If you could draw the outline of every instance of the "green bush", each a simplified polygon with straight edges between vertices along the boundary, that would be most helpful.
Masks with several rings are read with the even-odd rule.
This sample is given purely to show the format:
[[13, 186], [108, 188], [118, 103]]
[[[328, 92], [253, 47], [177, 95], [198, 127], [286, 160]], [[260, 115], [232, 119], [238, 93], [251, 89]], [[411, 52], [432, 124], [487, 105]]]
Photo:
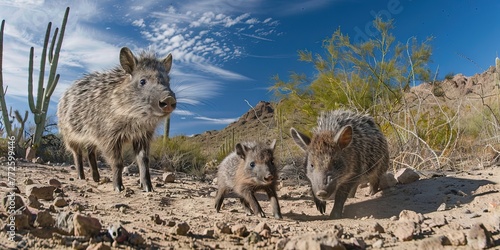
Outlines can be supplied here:
[[195, 175], [202, 175], [206, 173], [205, 165], [207, 161], [205, 156], [201, 152], [201, 146], [196, 143], [190, 141], [184, 136], [177, 136], [164, 141], [160, 138], [154, 140], [151, 146], [151, 166], [162, 168], [168, 171], [182, 172]]

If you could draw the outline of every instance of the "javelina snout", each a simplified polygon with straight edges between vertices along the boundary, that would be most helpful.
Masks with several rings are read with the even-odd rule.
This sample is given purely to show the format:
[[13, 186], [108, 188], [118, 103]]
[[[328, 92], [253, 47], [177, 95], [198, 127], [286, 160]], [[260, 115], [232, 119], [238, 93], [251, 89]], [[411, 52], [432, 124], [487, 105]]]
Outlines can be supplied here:
[[323, 214], [326, 209], [326, 200], [334, 195], [334, 206], [330, 214], [331, 219], [341, 218], [345, 201], [349, 195], [354, 195], [357, 185], [363, 181], [370, 182], [371, 194], [378, 192], [379, 177], [386, 172], [389, 165], [389, 154], [386, 139], [370, 116], [342, 110], [321, 113], [318, 119], [318, 125], [314, 130], [311, 138], [291, 127], [290, 133], [296, 144], [306, 152], [305, 168], [306, 174], [310, 182], [314, 201], [318, 210]]
[[160, 100], [159, 105], [160, 109], [162, 109], [166, 114], [170, 114], [176, 107], [176, 101], [175, 94], [168, 92], [166, 95], [166, 97]]
[[100, 178], [96, 163], [97, 151], [101, 152], [112, 169], [113, 173], [113, 186], [116, 191], [123, 190], [122, 172], [124, 165], [122, 154], [123, 144], [130, 142], [136, 157], [136, 162], [139, 167], [141, 186], [147, 191], [153, 191], [149, 169], [149, 161], [150, 145], [155, 129], [160, 121], [175, 110], [177, 101], [174, 93], [171, 89], [169, 73], [172, 65], [172, 58], [170, 54], [164, 58], [159, 58], [151, 51], [143, 51], [137, 58], [128, 48], [124, 47], [120, 51], [119, 58], [120, 66], [107, 71], [91, 73], [76, 81], [63, 95], [58, 105], [58, 125], [67, 149], [72, 152], [79, 178], [85, 179], [83, 168], [83, 153], [87, 153], [88, 161], [92, 168], [93, 181], [98, 182]]

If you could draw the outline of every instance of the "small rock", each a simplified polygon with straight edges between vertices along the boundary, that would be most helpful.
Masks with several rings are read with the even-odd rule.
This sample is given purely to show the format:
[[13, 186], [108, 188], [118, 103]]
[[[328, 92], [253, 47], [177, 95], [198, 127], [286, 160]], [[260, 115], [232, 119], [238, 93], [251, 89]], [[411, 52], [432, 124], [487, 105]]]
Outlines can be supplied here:
[[74, 235], [77, 236], [93, 236], [99, 233], [101, 229], [101, 224], [98, 219], [87, 216], [85, 216], [81, 214], [75, 214], [73, 217], [74, 231]]
[[440, 204], [440, 205], [437, 209], [437, 211], [444, 211], [448, 208], [446, 208], [446, 203], [444, 203]]
[[28, 206], [33, 208], [40, 209], [42, 207], [42, 203], [38, 201], [38, 200], [35, 195], [32, 195], [28, 196], [28, 199], [27, 204]]
[[164, 183], [173, 183], [175, 180], [175, 174], [171, 172], [167, 172], [163, 174], [162, 178]]
[[376, 241], [372, 244], [372, 248], [379, 249], [377, 248], [382, 248], [384, 243], [383, 239], [380, 239]]
[[271, 231], [270, 227], [268, 226], [266, 222], [263, 221], [261, 222], [255, 227], [253, 231], [257, 232], [258, 233], [259, 233], [266, 229], [270, 231]]
[[232, 233], [231, 229], [226, 223], [222, 222], [216, 222], [214, 227], [215, 231], [219, 234], [230, 234]]
[[213, 237], [215, 233], [216, 232], [212, 229], [206, 229], [203, 231], [203, 235], [209, 237]]
[[48, 183], [48, 184], [57, 188], [61, 188], [61, 182], [58, 180], [53, 178], [49, 180]]
[[212, 183], [213, 185], [217, 185], [218, 181], [218, 180], [216, 176], [212, 181]]
[[241, 224], [237, 224], [237, 225], [232, 226], [231, 230], [233, 234], [234, 234], [240, 237], [245, 237], [248, 233], [246, 226]]
[[38, 199], [49, 200], [53, 200], [53, 193], [56, 188], [52, 186], [46, 186], [35, 184], [31, 184], [33, 185], [27, 185], [26, 188], [26, 195], [28, 196], [33, 195]]
[[441, 227], [447, 224], [447, 222], [444, 216], [438, 216], [434, 218], [428, 223], [430, 228], [437, 227]]
[[271, 237], [271, 233], [270, 230], [266, 229], [263, 230], [258, 234], [264, 238], [269, 238]]
[[395, 177], [399, 183], [404, 184], [412, 183], [420, 179], [420, 175], [410, 168], [402, 168], [404, 169], [400, 169], [395, 175]]
[[452, 246], [464, 246], [467, 244], [467, 240], [464, 232], [462, 231], [452, 231], [447, 234], [446, 235], [449, 241]]
[[88, 250], [111, 250], [111, 247], [107, 245], [103, 242], [101, 242], [99, 243], [90, 245], [85, 249]]
[[54, 219], [51, 215], [49, 211], [45, 210], [46, 211], [41, 211], [37, 214], [34, 225], [37, 227], [51, 227], [55, 224], [55, 220]]
[[467, 234], [467, 245], [473, 249], [485, 249], [492, 246], [492, 242], [493, 242], [491, 234], [484, 226], [482, 223], [477, 223], [479, 224], [474, 224], [469, 230]]
[[74, 232], [73, 215], [74, 217], [73, 213], [69, 212], [62, 212], [58, 214], [56, 219], [56, 223], [55, 227], [56, 227], [62, 230], [68, 234], [73, 235]]
[[250, 232], [248, 236], [245, 239], [245, 241], [249, 244], [255, 244], [262, 240], [261, 236], [256, 232], [252, 231], [253, 232]]
[[377, 222], [374, 222], [376, 223], [372, 226], [371, 230], [372, 232], [381, 233], [385, 233], [385, 231], [383, 227]]
[[6, 211], [14, 210], [18, 210], [25, 206], [24, 202], [20, 196], [11, 192], [6, 192], [4, 197], [2, 201], [3, 207], [5, 210]]
[[284, 248], [285, 250], [306, 249], [325, 249], [346, 250], [345, 246], [340, 242], [338, 238], [329, 234], [323, 233], [321, 234], [314, 234], [304, 235], [296, 237], [291, 238], [285, 246]]
[[393, 230], [394, 235], [401, 241], [408, 241], [412, 240], [416, 230], [414, 222], [406, 221], [404, 222], [399, 222], [396, 224], [396, 228], [397, 229]]
[[408, 221], [413, 222], [419, 224], [422, 222], [423, 222], [424, 218], [422, 214], [421, 213], [417, 213], [413, 211], [409, 210], [402, 210], [399, 215], [399, 221]]
[[290, 240], [287, 238], [282, 238], [278, 240], [275, 245], [275, 250], [283, 250], [288, 242]]
[[24, 179], [23, 183], [26, 185], [30, 185], [34, 184], [33, 180], [29, 178], [25, 179]]
[[425, 240], [421, 240], [418, 246], [418, 249], [421, 250], [429, 250], [440, 249], [444, 249], [444, 246], [447, 240], [446, 237], [442, 236], [434, 236], [434, 237], [423, 239]]
[[152, 220], [156, 223], [155, 224], [159, 225], [163, 225], [165, 222], [166, 221], [162, 220], [158, 214], [154, 214], [156, 215], [152, 216]]
[[136, 246], [144, 244], [145, 240], [144, 239], [141, 235], [136, 233], [131, 233], [133, 234], [130, 234], [128, 241], [131, 245]]
[[188, 231], [190, 230], [190, 226], [185, 222], [181, 222], [183, 223], [177, 223], [177, 225], [173, 227], [172, 231], [173, 231], [174, 234], [180, 235], [184, 236], [187, 235]]
[[383, 174], [380, 178], [379, 185], [379, 189], [382, 190], [395, 186], [398, 182], [398, 181], [394, 176], [394, 174], [388, 172], [388, 173]]
[[54, 200], [53, 205], [56, 207], [64, 207], [68, 205], [67, 201], [63, 198], [62, 197], [58, 197]]
[[[24, 229], [28, 229], [30, 228], [30, 224], [29, 222], [30, 218], [27, 214], [21, 213], [23, 214], [14, 214], [14, 221], [15, 227], [17, 230]], [[10, 221], [9, 222], [10, 224]]]

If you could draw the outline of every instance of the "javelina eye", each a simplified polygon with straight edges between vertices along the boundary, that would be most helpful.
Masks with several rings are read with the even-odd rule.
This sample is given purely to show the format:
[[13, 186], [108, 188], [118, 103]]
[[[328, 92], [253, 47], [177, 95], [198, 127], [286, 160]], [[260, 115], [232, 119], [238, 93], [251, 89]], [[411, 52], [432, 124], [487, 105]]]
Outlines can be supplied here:
[[251, 168], [254, 168], [255, 166], [255, 162], [251, 162], [250, 165]]
[[146, 80], [144, 79], [142, 79], [141, 78], [140, 83], [142, 86], [146, 84]]

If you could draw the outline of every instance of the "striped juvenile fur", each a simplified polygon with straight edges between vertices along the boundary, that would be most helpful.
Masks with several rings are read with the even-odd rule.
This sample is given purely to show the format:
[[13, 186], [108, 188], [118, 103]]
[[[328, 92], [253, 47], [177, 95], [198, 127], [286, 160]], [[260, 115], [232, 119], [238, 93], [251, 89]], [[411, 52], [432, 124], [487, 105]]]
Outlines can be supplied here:
[[258, 214], [262, 217], [266, 217], [255, 196], [255, 192], [261, 190], [266, 192], [270, 200], [275, 218], [282, 218], [278, 201], [276, 190], [277, 170], [274, 161], [273, 153], [276, 141], [274, 140], [269, 146], [264, 143], [252, 141], [239, 143], [235, 146], [235, 150], [224, 159], [219, 166], [217, 175], [218, 183], [218, 189], [215, 201], [215, 209], [219, 212], [223, 202], [224, 197], [228, 192], [232, 191], [239, 196], [241, 202], [248, 214]]
[[68, 150], [72, 152], [80, 180], [85, 178], [82, 163], [83, 151], [87, 152], [89, 164], [91, 165], [93, 180], [98, 182], [100, 178], [97, 168], [96, 159], [96, 151], [101, 151], [113, 172], [113, 186], [116, 191], [120, 191], [124, 188], [122, 182], [122, 171], [123, 167], [122, 150], [123, 144], [131, 141], [140, 173], [140, 183], [146, 191], [152, 191], [149, 169], [149, 156], [150, 144], [154, 131], [158, 124], [175, 109], [176, 105], [175, 95], [170, 88], [169, 72], [172, 64], [172, 58], [170, 54], [163, 59], [157, 59], [153, 52], [142, 52], [137, 59], [128, 48], [124, 47], [120, 52], [120, 66], [105, 72], [95, 72], [84, 76], [67, 89], [60, 99], [57, 112], [59, 129]]
[[358, 184], [365, 181], [370, 183], [371, 194], [377, 193], [379, 186], [379, 178], [387, 171], [389, 164], [389, 155], [387, 142], [385, 137], [379, 129], [372, 117], [366, 115], [344, 110], [337, 110], [320, 113], [317, 125], [313, 130], [313, 134], [311, 138], [291, 127], [291, 134], [296, 144], [302, 148], [306, 154], [305, 166], [307, 176], [312, 186], [313, 196], [317, 209], [323, 214], [326, 209], [326, 200], [334, 195], [335, 202], [329, 217], [336, 219], [342, 217], [344, 203], [349, 195], [354, 196]]

